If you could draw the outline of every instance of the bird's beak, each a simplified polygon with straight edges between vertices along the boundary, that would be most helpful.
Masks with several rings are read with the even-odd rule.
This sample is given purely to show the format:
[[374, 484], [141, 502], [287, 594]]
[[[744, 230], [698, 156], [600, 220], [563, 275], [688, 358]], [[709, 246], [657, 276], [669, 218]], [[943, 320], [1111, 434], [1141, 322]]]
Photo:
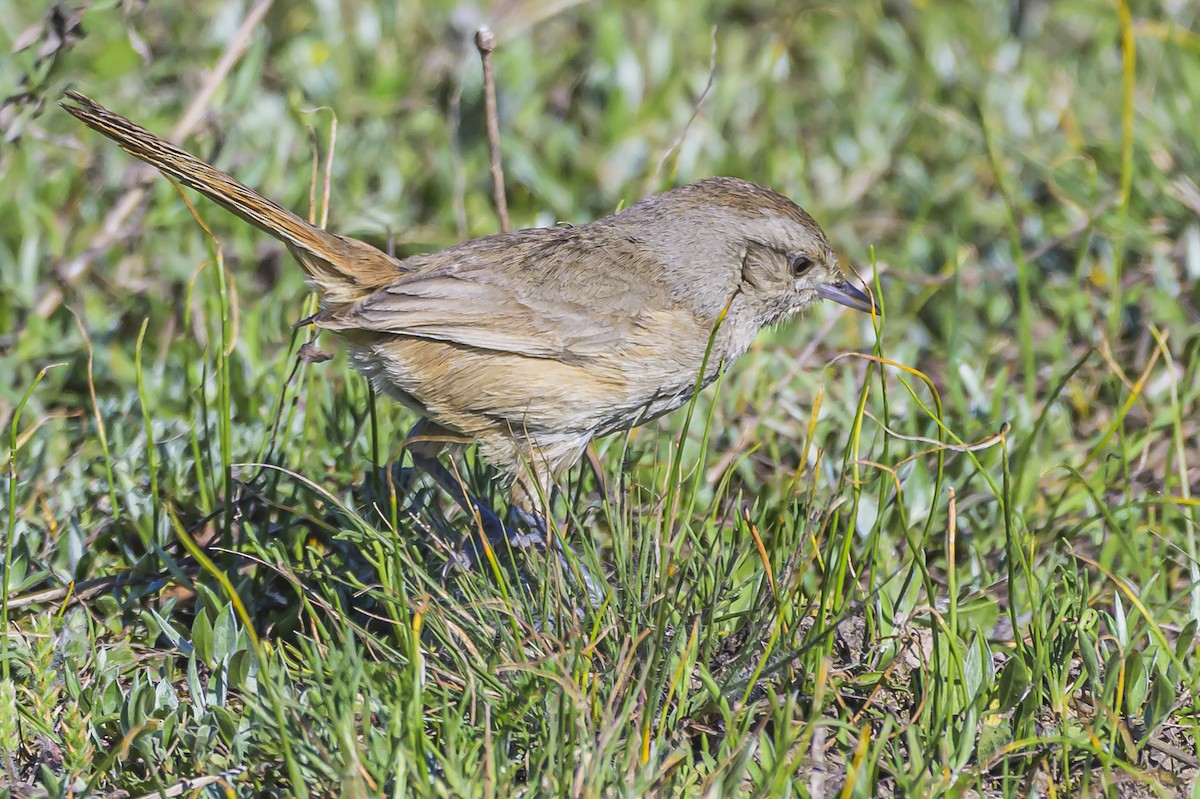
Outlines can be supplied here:
[[878, 308], [871, 297], [855, 286], [844, 280], [835, 283], [822, 285], [816, 288], [818, 296], [861, 312], [878, 314]]

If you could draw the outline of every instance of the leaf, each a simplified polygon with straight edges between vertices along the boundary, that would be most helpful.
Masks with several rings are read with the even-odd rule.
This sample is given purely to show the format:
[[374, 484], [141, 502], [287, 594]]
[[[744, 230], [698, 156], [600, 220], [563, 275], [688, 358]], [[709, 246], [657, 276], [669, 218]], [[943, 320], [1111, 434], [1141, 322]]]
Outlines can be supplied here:
[[194, 715], [198, 717], [206, 712], [208, 704], [204, 689], [200, 682], [197, 667], [198, 652], [188, 658], [187, 679], [191, 703], [194, 708]]
[[215, 669], [208, 682], [209, 696], [214, 707], [223, 706], [227, 703], [228, 695], [228, 668], [226, 664], [219, 661]]
[[109, 717], [117, 713], [122, 703], [121, 687], [116, 680], [109, 680], [104, 687], [99, 704], [98, 711], [98, 715]]
[[79, 699], [84, 691], [80, 680], [80, 675], [78, 671], [74, 669], [64, 669], [62, 672], [63, 682], [68, 696], [75, 700]]
[[[1195, 618], [1186, 624], [1177, 637], [1175, 645], [1175, 659], [1184, 663], [1196, 645], [1197, 623]], [[1167, 668], [1167, 676], [1173, 683], [1182, 678], [1175, 664], [1171, 663]]]
[[179, 704], [179, 700], [174, 688], [169, 680], [164, 679], [156, 684], [154, 702], [156, 711], [165, 710], [172, 711], [178, 708]]
[[1148, 699], [1143, 710], [1143, 718], [1148, 733], [1157, 728], [1169, 717], [1177, 697], [1176, 691], [1173, 685], [1162, 672], [1153, 679]]
[[322, 350], [312, 342], [305, 342], [297, 353], [297, 357], [302, 361], [306, 363], [322, 363], [332, 359], [333, 355]]
[[1124, 706], [1126, 715], [1132, 716], [1138, 712], [1146, 698], [1149, 690], [1149, 679], [1145, 665], [1144, 653], [1135, 650], [1127, 656], [1125, 662], [1126, 671], [1125, 680]]
[[977, 749], [977, 738], [979, 733], [978, 710], [973, 706], [959, 717], [956, 732], [951, 734], [958, 736], [957, 749], [953, 766], [955, 770], [960, 770], [966, 767]]
[[1104, 683], [1102, 693], [1102, 698], [1105, 705], [1110, 708], [1115, 707], [1117, 697], [1116, 693], [1118, 681], [1121, 675], [1122, 662], [1123, 658], [1120, 651], [1115, 651], [1106, 661], [1104, 667]]
[[149, 715], [153, 699], [149, 685], [137, 674], [121, 708], [119, 717], [122, 730], [127, 733], [136, 728], [143, 726]]
[[1002, 671], [999, 682], [999, 700], [1002, 710], [1011, 710], [1027, 696], [1031, 687], [1031, 675], [1030, 671], [1019, 654], [1012, 656]]
[[213, 657], [218, 662], [225, 662], [237, 650], [238, 638], [237, 628], [233, 616], [231, 605], [226, 605], [219, 614], [213, 628]]
[[166, 638], [172, 647], [178, 649], [185, 655], [190, 654], [193, 650], [193, 646], [168, 620], [164, 618], [153, 608], [147, 608], [148, 611], [159, 627], [159, 634]]
[[228, 669], [228, 682], [230, 687], [236, 690], [240, 690], [245, 684], [248, 677], [250, 668], [251, 654], [248, 649], [240, 649], [234, 653], [230, 659]]
[[980, 696], [989, 693], [995, 681], [995, 668], [991, 650], [984, 636], [978, 633], [967, 652], [964, 665], [965, 673], [965, 678], [968, 700], [972, 702]]
[[1011, 727], [1007, 724], [994, 725], [986, 722], [981, 726], [976, 749], [976, 756], [977, 762], [985, 762], [1012, 740]]
[[39, 20], [16, 36], [10, 50], [10, 54], [15, 54], [30, 47], [41, 37], [45, 24], [45, 20]]
[[1118, 593], [1113, 595], [1114, 607], [1114, 612], [1112, 617], [1114, 634], [1120, 646], [1121, 650], [1127, 650], [1129, 645], [1129, 639], [1125, 612]]
[[39, 65], [45, 60], [68, 50], [86, 35], [82, 27], [82, 8], [77, 8], [64, 4], [54, 4], [42, 19], [35, 23], [17, 36], [10, 51], [14, 54], [38, 44], [35, 64]]
[[217, 722], [220, 734], [223, 740], [227, 744], [232, 743], [236, 734], [238, 726], [238, 720], [230, 710], [224, 707], [214, 706], [212, 709], [212, 715]]
[[192, 644], [197, 654], [204, 663], [211, 666], [213, 662], [213, 628], [208, 619], [207, 611], [199, 611], [193, 623], [192, 630]]
[[1081, 631], [1078, 640], [1078, 650], [1085, 671], [1090, 681], [1097, 684], [1102, 676], [1096, 651], [1096, 644], [1090, 633]]

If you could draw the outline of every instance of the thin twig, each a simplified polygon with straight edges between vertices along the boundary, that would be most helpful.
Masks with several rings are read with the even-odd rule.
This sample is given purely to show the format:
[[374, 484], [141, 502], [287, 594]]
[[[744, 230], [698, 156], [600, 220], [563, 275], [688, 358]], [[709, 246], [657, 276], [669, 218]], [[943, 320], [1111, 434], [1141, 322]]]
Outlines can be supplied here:
[[663, 154], [644, 192], [648, 194], [658, 190], [660, 177], [667, 161], [674, 152], [680, 148], [698, 114], [701, 107], [714, 85], [715, 79], [717, 48], [717, 25], [711, 27], [710, 61], [707, 81], [705, 87], [693, 106], [692, 113], [684, 127], [671, 145]]
[[512, 229], [508, 211], [501, 157], [494, 70], [491, 55], [496, 46], [496, 37], [488, 27], [482, 27], [475, 33], [475, 43], [481, 57], [483, 73], [486, 126], [489, 148], [495, 207], [500, 220], [502, 231], [507, 232]]
[[324, 169], [322, 192], [322, 209], [319, 224], [322, 228], [327, 228], [330, 211], [330, 203], [333, 163], [337, 137], [337, 117], [333, 110], [329, 109], [331, 117], [329, 137]]
[[451, 162], [453, 169], [453, 208], [457, 234], [459, 239], [467, 239], [468, 229], [465, 199], [466, 187], [466, 172], [463, 161], [460, 137], [462, 100], [464, 88], [464, 75], [460, 69], [457, 79], [455, 89], [451, 97], [448, 118]]
[[[273, 0], [258, 0], [250, 10], [219, 60], [206, 76], [198, 92], [167, 138], [173, 143], [180, 143], [195, 130], [208, 108], [218, 88], [249, 47], [251, 35], [271, 7]], [[127, 218], [143, 204], [147, 185], [154, 173], [153, 168], [143, 164], [136, 164], [128, 167], [138, 178], [108, 213], [101, 228], [84, 252], [61, 265], [58, 271], [62, 284], [73, 285], [89, 271], [93, 258], [128, 235], [125, 225]], [[59, 287], [50, 287], [36, 307], [36, 313], [43, 318], [50, 316], [63, 301], [63, 290]]]
[[230, 779], [247, 771], [247, 766], [238, 766], [216, 775], [207, 775], [186, 779], [169, 786], [141, 796], [136, 799], [172, 799], [190, 792], [198, 792], [201, 788], [218, 783], [225, 783], [227, 790], [230, 786]]
[[131, 578], [126, 574], [108, 576], [72, 583], [61, 587], [44, 589], [9, 598], [9, 609], [16, 609], [30, 605], [56, 603], [66, 600], [70, 602], [84, 602], [113, 588], [135, 587], [149, 584], [159, 580], [171, 579], [169, 572]]

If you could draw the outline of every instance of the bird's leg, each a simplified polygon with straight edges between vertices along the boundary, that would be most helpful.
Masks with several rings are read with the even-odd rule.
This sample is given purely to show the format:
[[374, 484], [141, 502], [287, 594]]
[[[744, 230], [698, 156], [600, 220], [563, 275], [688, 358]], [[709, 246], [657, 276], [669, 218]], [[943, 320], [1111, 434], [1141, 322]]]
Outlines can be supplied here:
[[[553, 535], [545, 513], [538, 512], [543, 500], [548, 507], [554, 488], [553, 470], [544, 466], [540, 468], [532, 466], [516, 478], [512, 490], [512, 504], [510, 508], [509, 521], [511, 527], [521, 526], [529, 531], [522, 539], [543, 545], [547, 550], [555, 553], [564, 572], [573, 576], [584, 590], [592, 607], [597, 608], [603, 603], [605, 593], [575, 551], [563, 540], [561, 535]], [[567, 551], [571, 556], [568, 560]]]
[[[447, 445], [468, 443], [467, 439], [443, 428], [423, 418], [409, 432], [404, 445], [412, 457], [415, 468], [425, 472], [469, 515], [477, 519], [489, 546], [496, 549], [505, 544], [514, 549], [540, 545], [555, 553], [564, 571], [578, 579], [593, 607], [599, 607], [604, 598], [604, 593], [576, 553], [561, 541], [559, 536], [552, 536], [545, 514], [539, 511], [544, 499], [547, 505], [554, 490], [554, 472], [546, 463], [518, 472], [514, 480], [508, 524], [504, 524], [492, 510], [469, 494], [460, 478], [444, 466], [437, 457]], [[477, 552], [462, 552], [455, 563], [468, 568], [479, 560]]]
[[[543, 516], [514, 503], [510, 511], [510, 526], [515, 527], [521, 525], [530, 531], [522, 538], [532, 543], [546, 545], [557, 557], [561, 567], [566, 574], [574, 576], [587, 595], [590, 605], [594, 608], [598, 608], [604, 600], [604, 592], [577, 553], [559, 536], [551, 537], [546, 520]], [[567, 551], [572, 556], [568, 560]], [[514, 540], [511, 533], [510, 541]]]
[[[540, 539], [536, 536], [520, 534], [515, 526], [505, 525], [492, 509], [468, 493], [461, 479], [438, 460], [438, 455], [449, 444], [467, 444], [467, 440], [423, 418], [411, 428], [406, 438], [404, 446], [413, 459], [414, 468], [426, 473], [470, 516], [478, 520], [480, 530], [493, 549], [506, 542], [511, 547], [518, 548], [536, 543]], [[477, 559], [463, 552], [459, 560], [461, 565], [470, 566], [472, 561]]]
[[551, 536], [552, 532], [547, 522], [551, 500], [555, 487], [553, 473], [548, 465], [531, 458], [528, 462], [516, 465], [511, 490], [511, 504], [509, 514], [510, 525], [525, 527], [528, 531], [527, 536], [546, 546], [552, 545]]
[[522, 548], [534, 546], [544, 546], [548, 539], [548, 527], [544, 518], [537, 514], [529, 512], [517, 506], [513, 506], [510, 510], [508, 523], [505, 527], [509, 544], [515, 548]]

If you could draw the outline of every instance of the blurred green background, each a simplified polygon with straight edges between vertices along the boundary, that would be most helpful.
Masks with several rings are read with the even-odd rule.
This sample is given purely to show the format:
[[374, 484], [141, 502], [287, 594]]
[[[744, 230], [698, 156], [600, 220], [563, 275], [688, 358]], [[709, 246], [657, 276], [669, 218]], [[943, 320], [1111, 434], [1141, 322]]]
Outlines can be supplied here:
[[[755, 2], [274, 2], [227, 74], [210, 78], [253, 6], [227, 0], [50, 4], [0, 0], [0, 198], [0, 421], [4, 422], [5, 585], [13, 601], [0, 676], [0, 732], [8, 781], [68, 789], [147, 791], [232, 767], [237, 790], [270, 792], [283, 768], [316, 791], [448, 795], [933, 794], [1187, 790], [1195, 779], [1196, 623], [1199, 618], [1200, 370], [1200, 6], [1186, 1]], [[623, 523], [604, 522], [599, 490], [586, 472], [571, 503], [620, 597], [559, 641], [553, 627], [512, 632], [486, 574], [442, 595], [438, 557], [404, 548], [441, 524], [439, 500], [392, 534], [376, 468], [395, 460], [409, 414], [370, 397], [344, 361], [298, 365], [292, 324], [308, 313], [301, 273], [277, 244], [204, 201], [196, 207], [219, 241], [229, 284], [217, 280], [211, 243], [175, 190], [55, 106], [70, 87], [164, 135], [203, 91], [215, 88], [185, 146], [298, 213], [317, 203], [329, 148], [330, 228], [409, 253], [495, 231], [475, 29], [493, 28], [503, 158], [515, 226], [588, 222], [652, 192], [719, 173], [755, 180], [791, 196], [824, 226], [844, 262], [877, 287], [887, 310], [880, 326], [827, 307], [763, 335], [681, 434], [679, 417], [600, 446], [607, 478], [626, 499]], [[203, 544], [219, 538], [279, 572], [215, 556], [249, 606], [240, 618], [220, 582], [181, 551], [171, 509]], [[74, 601], [61, 586], [116, 575], [146, 580]], [[365, 595], [397, 631], [384, 635], [348, 610]], [[236, 489], [267, 504], [235, 524], [223, 499]], [[105, 215], [141, 184], [147, 192], [106, 235]], [[681, 483], [685, 513], [663, 520], [663, 487]], [[914, 373], [834, 357], [872, 351]], [[527, 660], [545, 671], [508, 680], [494, 676]], [[677, 439], [685, 456], [683, 481], [666, 472]], [[857, 619], [854, 646], [826, 631]], [[569, 592], [539, 606], [570, 618]], [[285, 471], [266, 478], [243, 464], [266, 461]], [[584, 692], [575, 704], [554, 698], [564, 683]], [[247, 619], [277, 648], [250, 640]]]

